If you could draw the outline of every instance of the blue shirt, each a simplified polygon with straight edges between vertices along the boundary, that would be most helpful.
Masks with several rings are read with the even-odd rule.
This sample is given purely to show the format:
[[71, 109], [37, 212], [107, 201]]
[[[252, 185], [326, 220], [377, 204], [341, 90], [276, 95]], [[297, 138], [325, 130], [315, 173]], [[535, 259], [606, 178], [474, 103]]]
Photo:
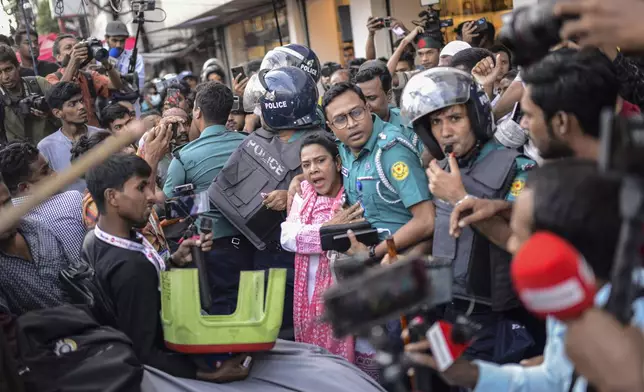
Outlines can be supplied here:
[[[371, 136], [359, 154], [355, 156], [348, 146], [339, 142], [339, 149], [342, 160], [342, 171], [345, 190], [349, 204], [362, 203], [365, 211], [365, 218], [376, 228], [388, 230], [392, 235], [413, 217], [409, 209], [420, 202], [432, 200], [428, 189], [428, 181], [418, 155], [413, 151], [396, 141], [396, 137], [405, 138], [398, 128], [381, 120], [378, 116], [373, 115], [373, 130]], [[378, 151], [382, 151], [379, 162], [386, 180], [396, 193], [391, 191], [385, 184], [380, 176], [376, 156]], [[385, 237], [390, 233], [382, 232], [381, 237]]]
[[[243, 141], [246, 135], [228, 130], [222, 125], [215, 125], [204, 129], [199, 138], [185, 145], [179, 152], [180, 161], [174, 157], [168, 169], [167, 177], [163, 190], [166, 196], [170, 197], [174, 196], [174, 190], [176, 186], [190, 183], [194, 185], [196, 193], [207, 190], [226, 163], [228, 159]], [[232, 236], [240, 235], [239, 231], [224, 217], [214, 204], [210, 202], [210, 212], [203, 214], [213, 220], [213, 233], [215, 239]]]
[[[46, 137], [39, 142], [37, 146], [39, 150], [47, 160], [54, 171], [59, 172], [63, 171], [71, 165], [71, 150], [73, 143], [71, 139], [64, 135], [60, 129], [58, 131]], [[67, 191], [74, 190], [84, 194], [87, 185], [83, 179], [78, 179], [78, 180], [66, 188]], [[87, 126], [87, 136], [103, 130], [102, 129], [89, 126]]]
[[[474, 392], [565, 392], [569, 391], [574, 366], [566, 356], [564, 344], [566, 325], [550, 316], [547, 320], [547, 338], [544, 353], [544, 360], [541, 365], [533, 367], [527, 367], [511, 364], [502, 366], [484, 361], [473, 361], [479, 366], [479, 379]], [[644, 298], [638, 298], [633, 305], [634, 316], [633, 324], [644, 330]], [[600, 306], [606, 303], [610, 292], [610, 283], [600, 289], [595, 298], [596, 305]], [[578, 377], [573, 392], [586, 392], [587, 382], [583, 377]], [[644, 281], [644, 270], [639, 270], [638, 277], [640, 283]]]

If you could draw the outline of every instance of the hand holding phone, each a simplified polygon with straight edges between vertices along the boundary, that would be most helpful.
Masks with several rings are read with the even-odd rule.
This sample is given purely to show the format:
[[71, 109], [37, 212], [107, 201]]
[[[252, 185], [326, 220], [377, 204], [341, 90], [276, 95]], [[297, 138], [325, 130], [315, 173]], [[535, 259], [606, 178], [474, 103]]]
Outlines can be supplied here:
[[231, 73], [233, 77], [234, 80], [236, 80], [240, 81], [246, 78], [245, 71], [243, 66], [239, 66], [231, 68]]

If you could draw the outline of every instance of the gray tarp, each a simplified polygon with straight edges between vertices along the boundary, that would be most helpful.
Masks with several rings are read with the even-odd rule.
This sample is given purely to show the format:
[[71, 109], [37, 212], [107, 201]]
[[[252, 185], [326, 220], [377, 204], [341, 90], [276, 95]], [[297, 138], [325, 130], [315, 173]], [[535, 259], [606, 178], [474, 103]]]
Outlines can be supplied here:
[[332, 355], [318, 347], [306, 344], [278, 340], [274, 349], [268, 352], [255, 354], [253, 366], [249, 376], [246, 380], [224, 384], [217, 384], [174, 377], [153, 368], [146, 367], [142, 387], [142, 392], [231, 392], [235, 391], [246, 392], [276, 392], [280, 391], [311, 392], [386, 392], [375, 381], [352, 364], [340, 357]]

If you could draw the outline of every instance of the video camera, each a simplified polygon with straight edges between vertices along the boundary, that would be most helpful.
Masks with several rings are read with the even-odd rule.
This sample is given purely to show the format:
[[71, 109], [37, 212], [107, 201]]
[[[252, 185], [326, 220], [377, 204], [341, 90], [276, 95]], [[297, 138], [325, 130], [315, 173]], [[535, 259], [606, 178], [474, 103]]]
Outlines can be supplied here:
[[18, 110], [21, 115], [26, 116], [31, 115], [31, 109], [37, 110], [44, 113], [48, 113], [50, 109], [48, 104], [44, 96], [36, 94], [30, 94], [18, 102]]
[[606, 308], [619, 321], [625, 325], [629, 324], [632, 316], [632, 304], [641, 290], [638, 284], [633, 282], [634, 271], [642, 266], [641, 240], [644, 222], [644, 158], [644, 117], [640, 116], [625, 118], [615, 115], [613, 108], [605, 108], [600, 117], [600, 138], [601, 142], [599, 158], [599, 171], [615, 173], [623, 177], [620, 192], [620, 213], [622, 220], [622, 225], [615, 255], [615, 259], [611, 274], [611, 283], [612, 287]]
[[511, 14], [507, 14], [502, 17], [504, 24], [499, 33], [498, 40], [515, 54], [514, 60], [517, 65], [522, 66], [529, 65], [545, 56], [553, 46], [561, 42], [559, 32], [564, 22], [570, 18], [564, 18], [554, 17], [553, 8], [555, 1], [547, 1], [533, 6], [516, 8]]
[[[430, 256], [421, 257], [403, 258], [391, 266], [370, 268], [360, 259], [349, 259], [342, 263], [338, 261], [334, 265], [335, 274], [345, 278], [324, 293], [325, 312], [324, 319], [330, 323], [335, 335], [339, 337], [349, 335], [368, 336], [372, 328], [405, 313], [426, 308], [430, 309], [438, 305], [450, 302], [452, 298], [452, 266], [450, 261], [437, 259]], [[350, 275], [345, 272], [351, 270]]]
[[440, 9], [435, 8], [434, 2], [425, 3], [421, 2], [422, 5], [428, 5], [428, 8], [420, 12], [418, 15], [421, 19], [420, 21], [414, 21], [415, 25], [423, 27], [424, 31], [423, 35], [428, 35], [433, 39], [444, 45], [444, 38], [442, 29], [449, 27], [454, 25], [453, 19], [440, 19]]

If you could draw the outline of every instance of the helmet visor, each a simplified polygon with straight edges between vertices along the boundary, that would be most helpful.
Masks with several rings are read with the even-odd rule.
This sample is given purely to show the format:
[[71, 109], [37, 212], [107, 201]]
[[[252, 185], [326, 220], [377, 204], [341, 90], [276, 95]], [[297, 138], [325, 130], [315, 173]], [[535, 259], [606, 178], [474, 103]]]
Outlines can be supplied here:
[[259, 106], [259, 99], [267, 92], [260, 82], [258, 74], [253, 74], [250, 78], [244, 92], [243, 99], [243, 105], [245, 113], [251, 113], [255, 112], [255, 108]]
[[425, 115], [454, 105], [466, 103], [470, 97], [470, 89], [473, 82], [471, 76], [464, 72], [453, 68], [440, 67], [427, 70], [417, 74], [408, 81], [401, 97], [401, 114], [403, 118], [403, 124], [411, 126], [413, 122]]

